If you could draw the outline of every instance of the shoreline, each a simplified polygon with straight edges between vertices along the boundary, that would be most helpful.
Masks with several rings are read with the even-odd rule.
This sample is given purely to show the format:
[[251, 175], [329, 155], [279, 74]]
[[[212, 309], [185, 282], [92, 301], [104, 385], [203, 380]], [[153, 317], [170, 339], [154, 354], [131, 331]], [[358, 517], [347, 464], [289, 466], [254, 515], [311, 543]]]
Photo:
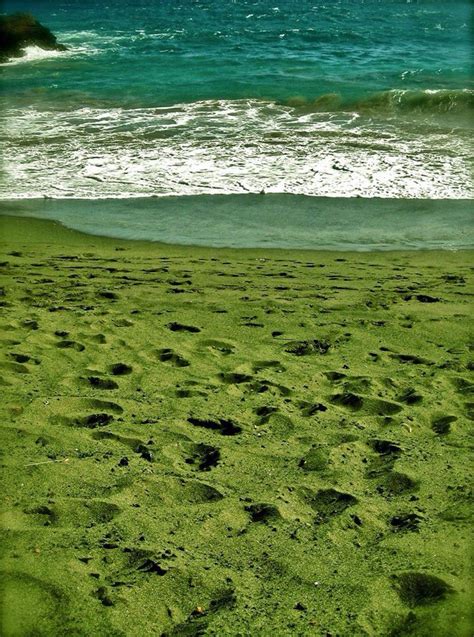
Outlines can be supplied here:
[[[473, 252], [474, 247], [452, 248], [381, 249], [375, 250], [296, 248], [211, 246], [192, 244], [169, 243], [157, 240], [132, 239], [92, 233], [75, 229], [58, 220], [1, 213], [0, 218], [0, 244], [17, 243], [33, 244], [62, 245], [61, 241], [67, 241], [67, 245], [89, 245], [104, 248], [127, 247], [145, 251], [154, 247], [161, 250], [184, 253], [188, 252], [229, 254], [235, 256], [246, 253], [253, 257], [282, 257], [292, 255], [311, 256], [309, 255], [346, 257], [351, 256], [368, 256], [375, 257], [380, 256], [383, 261], [391, 255], [396, 255], [416, 258], [416, 255], [461, 255]], [[2, 231], [4, 237], [8, 235], [8, 241], [1, 237]], [[28, 228], [26, 236], [22, 233], [26, 231], [26, 225]]]
[[367, 252], [190, 247], [86, 235], [49, 220], [0, 216], [1, 308], [1, 381], [4, 398], [0, 406], [2, 482], [1, 526], [3, 534], [0, 631], [7, 636], [57, 634], [180, 637], [187, 634], [310, 636], [315, 635], [466, 637], [471, 633], [471, 601], [469, 473], [472, 353], [468, 348], [472, 297], [472, 250]]
[[95, 236], [107, 236], [118, 239], [151, 241], [168, 245], [199, 246], [206, 248], [300, 250], [358, 252], [474, 249], [474, 228], [468, 200], [379, 199], [311, 197], [286, 193], [261, 195], [247, 193], [236, 195], [190, 195], [167, 197], [145, 197], [121, 199], [24, 199], [0, 201], [0, 216], [12, 216], [54, 220], [71, 229]]

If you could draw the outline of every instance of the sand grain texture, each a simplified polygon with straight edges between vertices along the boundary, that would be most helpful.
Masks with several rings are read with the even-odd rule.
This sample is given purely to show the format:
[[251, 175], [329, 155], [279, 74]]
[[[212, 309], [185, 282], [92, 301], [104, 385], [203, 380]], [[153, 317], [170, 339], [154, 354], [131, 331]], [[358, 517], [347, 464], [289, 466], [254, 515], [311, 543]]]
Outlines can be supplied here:
[[52, 223], [2, 217], [1, 312], [2, 579], [2, 635], [182, 636], [186, 635], [469, 636], [469, 525], [470, 521], [469, 426], [472, 416], [472, 351], [469, 347], [470, 253], [330, 253], [201, 249], [108, 240], [74, 233]]

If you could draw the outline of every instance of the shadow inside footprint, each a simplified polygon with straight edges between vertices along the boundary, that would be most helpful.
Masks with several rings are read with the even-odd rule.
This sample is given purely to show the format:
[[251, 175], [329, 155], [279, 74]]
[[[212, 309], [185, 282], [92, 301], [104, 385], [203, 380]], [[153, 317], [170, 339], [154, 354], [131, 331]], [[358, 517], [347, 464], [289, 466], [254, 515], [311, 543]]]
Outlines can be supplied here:
[[56, 346], [57, 347], [61, 349], [73, 349], [76, 351], [80, 352], [85, 350], [85, 346], [83, 344], [70, 340], [62, 340], [57, 343]]
[[435, 364], [431, 361], [422, 357], [416, 355], [406, 354], [390, 354], [391, 358], [395, 359], [402, 363], [405, 363], [419, 365], [432, 365]]
[[203, 471], [209, 471], [219, 463], [220, 459], [220, 452], [218, 448], [204, 444], [198, 444], [193, 446], [190, 456], [184, 461], [188, 464], [197, 465], [198, 470]]
[[369, 444], [376, 452], [382, 456], [390, 456], [394, 460], [399, 457], [403, 450], [398, 444], [391, 441], [379, 439], [374, 439], [370, 441], [369, 440]]
[[392, 576], [393, 581], [398, 594], [403, 603], [410, 607], [429, 605], [445, 599], [446, 595], [454, 591], [452, 587], [440, 578], [429, 574], [413, 572], [409, 572]]
[[328, 451], [321, 447], [314, 447], [308, 451], [308, 452], [299, 462], [298, 466], [305, 471], [321, 471], [327, 468], [329, 462]]
[[414, 532], [419, 530], [419, 526], [423, 519], [421, 516], [413, 512], [405, 513], [394, 516], [390, 519], [390, 523], [394, 531], [404, 532], [405, 531], [410, 531]]
[[344, 393], [336, 394], [331, 397], [331, 402], [334, 404], [349, 408], [355, 411], [360, 410], [363, 406], [363, 401], [362, 397], [357, 395], [350, 392], [346, 392]]
[[234, 345], [221, 341], [210, 339], [211, 340], [201, 341], [200, 346], [204, 348], [208, 348], [221, 354], [225, 356], [229, 355], [234, 353], [235, 347]]
[[242, 373], [224, 372], [219, 374], [218, 373], [218, 378], [223, 382], [227, 384], [239, 384], [249, 382], [254, 378], [249, 375]]
[[407, 492], [413, 491], [417, 489], [418, 483], [405, 473], [393, 471], [388, 468], [386, 471], [373, 472], [368, 474], [368, 477], [381, 477], [382, 479], [377, 488], [378, 493], [382, 495], [397, 496]]
[[279, 510], [275, 505], [264, 503], [257, 503], [246, 506], [245, 509], [250, 515], [252, 522], [262, 522], [273, 521], [281, 519], [282, 517]]
[[253, 372], [257, 373], [262, 370], [268, 369], [272, 369], [276, 372], [280, 372], [280, 373], [285, 371], [285, 367], [279, 361], [275, 360], [268, 361], [259, 361], [255, 362], [252, 366]]
[[178, 367], [185, 367], [191, 365], [188, 361], [178, 354], [171, 349], [166, 348], [157, 351], [158, 358], [162, 362], [168, 362]]
[[270, 416], [278, 411], [278, 407], [268, 406], [262, 406], [255, 409], [255, 412], [258, 417], [258, 424], [262, 425], [268, 422], [270, 418]]
[[233, 421], [225, 419], [218, 419], [214, 420], [208, 419], [201, 419], [192, 417], [188, 417], [188, 422], [192, 425], [208, 429], [214, 430], [225, 436], [230, 436], [239, 434], [242, 430], [242, 428], [234, 423]]
[[203, 504], [209, 502], [215, 502], [224, 498], [223, 494], [215, 488], [207, 484], [195, 481], [187, 481], [182, 486], [177, 495], [182, 498], [183, 501], [192, 504]]
[[95, 388], [100, 389], [109, 390], [118, 389], [118, 385], [114, 380], [100, 378], [100, 377], [91, 376], [87, 378], [90, 385]]
[[132, 367], [126, 364], [122, 363], [116, 363], [118, 364], [114, 364], [109, 367], [109, 371], [114, 375], [126, 375], [130, 374], [133, 370]]
[[327, 342], [315, 339], [311, 340], [295, 341], [286, 347], [285, 351], [296, 356], [303, 356], [315, 354], [319, 354], [323, 355], [327, 353], [327, 352], [331, 346], [331, 344]]
[[419, 404], [423, 400], [423, 396], [417, 392], [415, 388], [408, 388], [397, 397], [397, 400], [406, 404], [409, 405]]
[[327, 411], [327, 407], [321, 403], [310, 403], [305, 401], [301, 401], [298, 406], [301, 410], [301, 414], [306, 417], [310, 417], [319, 412], [323, 412]]
[[447, 415], [445, 416], [441, 416], [433, 418], [431, 425], [432, 429], [436, 434], [441, 435], [445, 435], [449, 433], [451, 429], [451, 424], [457, 420], [457, 416]]
[[309, 489], [304, 489], [303, 493], [305, 502], [317, 513], [316, 523], [323, 523], [329, 521], [332, 517], [340, 514], [348, 508], [355, 505], [358, 501], [356, 497], [346, 493], [340, 492], [334, 489], [326, 489], [320, 490], [314, 494]]
[[337, 382], [341, 380], [346, 378], [346, 374], [345, 374], [341, 372], [334, 371], [330, 371], [324, 373], [328, 380], [332, 382]]
[[94, 429], [98, 427], [102, 427], [107, 425], [114, 420], [112, 415], [105, 413], [98, 413], [74, 419], [72, 423], [74, 426], [87, 428]]
[[197, 327], [183, 324], [175, 322], [170, 322], [167, 326], [171, 331], [176, 332], [183, 331], [193, 333], [197, 333], [201, 331], [201, 329]]
[[159, 563], [149, 558], [144, 561], [144, 562], [137, 566], [137, 570], [143, 573], [153, 573], [160, 576], [164, 576], [168, 571], [168, 570], [161, 567]]

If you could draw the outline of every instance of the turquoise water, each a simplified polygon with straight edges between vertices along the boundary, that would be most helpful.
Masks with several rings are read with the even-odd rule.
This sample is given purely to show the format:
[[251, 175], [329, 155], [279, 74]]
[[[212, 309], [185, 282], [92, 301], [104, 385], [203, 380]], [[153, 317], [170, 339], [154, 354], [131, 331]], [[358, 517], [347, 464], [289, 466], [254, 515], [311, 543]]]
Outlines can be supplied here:
[[[89, 106], [150, 107], [202, 100], [266, 99], [286, 102], [296, 97], [311, 102], [325, 94], [337, 93], [343, 103], [352, 104], [372, 97], [374, 93], [398, 89], [418, 91], [429, 89], [450, 89], [453, 101], [458, 90], [472, 86], [470, 71], [470, 10], [468, 1], [341, 0], [111, 0], [107, 2], [66, 0], [5, 0], [5, 11], [26, 10], [33, 12], [58, 35], [59, 40], [78, 50], [78, 55], [48, 64], [25, 67], [20, 72], [7, 74], [6, 87], [10, 94], [27, 97], [37, 89], [36, 103], [58, 107], [57, 100], [79, 108]], [[423, 99], [415, 99], [414, 106], [424, 108]]]
[[[224, 195], [252, 193], [288, 193], [319, 198], [462, 199], [473, 198], [472, 147], [474, 89], [471, 71], [471, 3], [465, 0], [130, 0], [56, 0], [5, 0], [4, 12], [30, 11], [69, 47], [63, 54], [28, 48], [25, 56], [1, 66], [3, 91], [0, 96], [0, 134], [4, 151], [0, 196], [3, 200], [47, 197], [95, 199]], [[128, 206], [129, 214], [139, 215], [140, 206]]]

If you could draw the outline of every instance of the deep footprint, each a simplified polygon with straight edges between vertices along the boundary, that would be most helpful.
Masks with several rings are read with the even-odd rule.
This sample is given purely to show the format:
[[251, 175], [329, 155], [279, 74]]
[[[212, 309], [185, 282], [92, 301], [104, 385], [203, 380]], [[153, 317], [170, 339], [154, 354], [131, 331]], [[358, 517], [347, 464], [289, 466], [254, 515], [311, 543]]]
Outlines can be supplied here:
[[110, 366], [109, 369], [110, 373], [114, 375], [127, 375], [131, 373], [132, 373], [133, 369], [132, 367], [124, 363], [118, 363]]
[[218, 419], [214, 420], [189, 417], [188, 420], [189, 423], [195, 426], [213, 430], [218, 431], [222, 435], [226, 436], [230, 436], [239, 434], [242, 430], [240, 426], [235, 424], [233, 421], [225, 419]]
[[445, 599], [447, 595], [453, 591], [451, 586], [441, 579], [435, 576], [423, 573], [411, 572], [393, 576], [394, 585], [401, 600], [409, 607], [413, 607], [429, 605]]
[[158, 358], [162, 362], [168, 362], [178, 367], [185, 367], [191, 365], [188, 361], [178, 354], [171, 349], [162, 349], [157, 351]]
[[197, 327], [193, 326], [186, 325], [179, 323], [175, 322], [171, 322], [167, 326], [170, 330], [175, 332], [178, 331], [183, 331], [193, 333], [197, 333], [201, 331], [201, 329]]
[[327, 353], [327, 352], [331, 346], [329, 343], [315, 339], [314, 340], [302, 341], [296, 341], [286, 347], [285, 351], [296, 356], [304, 356], [308, 355], [317, 354], [323, 355]]
[[111, 390], [118, 389], [118, 385], [115, 381], [107, 379], [103, 379], [95, 376], [91, 376], [87, 378], [90, 385], [95, 388], [100, 389], [107, 390]]
[[281, 519], [282, 517], [278, 508], [274, 505], [266, 503], [257, 503], [246, 506], [245, 509], [250, 515], [252, 522], [262, 522], [275, 521]]
[[197, 465], [198, 470], [203, 471], [209, 471], [213, 468], [216, 467], [220, 460], [220, 452], [218, 448], [204, 444], [196, 444], [193, 448], [190, 456], [184, 461], [188, 464]]
[[321, 523], [327, 522], [334, 516], [340, 515], [348, 508], [355, 505], [358, 501], [356, 497], [349, 494], [340, 492], [334, 489], [326, 489], [320, 490], [314, 494], [306, 488], [303, 492], [306, 503], [317, 513], [316, 522]]

